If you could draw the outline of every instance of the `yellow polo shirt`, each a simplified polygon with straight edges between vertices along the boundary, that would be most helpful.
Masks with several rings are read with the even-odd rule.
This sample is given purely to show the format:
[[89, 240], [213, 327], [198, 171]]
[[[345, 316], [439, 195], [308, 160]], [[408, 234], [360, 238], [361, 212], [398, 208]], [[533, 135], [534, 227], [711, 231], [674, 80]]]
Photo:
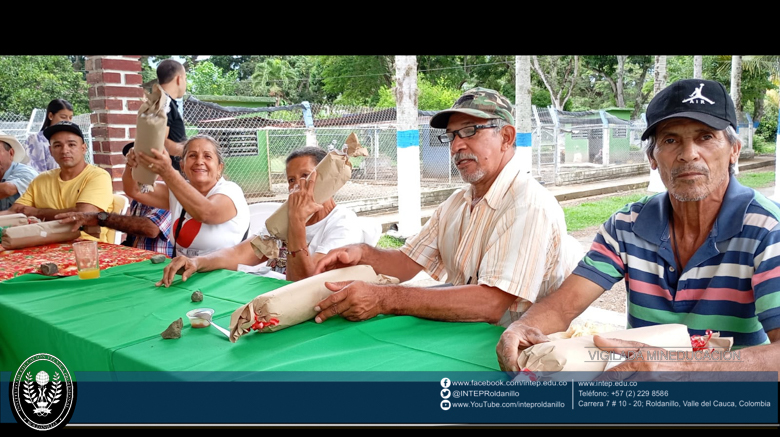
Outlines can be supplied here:
[[[74, 208], [77, 203], [87, 203], [95, 206], [106, 212], [113, 212], [113, 190], [111, 178], [107, 171], [94, 165], [88, 164], [86, 168], [74, 179], [67, 181], [60, 180], [60, 168], [50, 170], [39, 175], [31, 182], [28, 188], [16, 203], [37, 208], [63, 209]], [[102, 227], [98, 241], [107, 242], [107, 228]], [[83, 232], [80, 237], [92, 240], [97, 239]]]

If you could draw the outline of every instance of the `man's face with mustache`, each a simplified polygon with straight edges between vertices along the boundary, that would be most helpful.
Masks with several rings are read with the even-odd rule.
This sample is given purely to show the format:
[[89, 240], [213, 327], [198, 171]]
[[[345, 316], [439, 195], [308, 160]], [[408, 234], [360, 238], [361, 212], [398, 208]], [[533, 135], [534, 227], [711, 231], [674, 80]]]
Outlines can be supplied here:
[[[460, 173], [463, 181], [472, 184], [478, 183], [487, 176], [494, 176], [500, 172], [501, 150], [501, 139], [497, 132], [497, 128], [486, 128], [477, 130], [473, 136], [461, 139], [457, 134], [450, 144], [451, 160]], [[488, 120], [465, 114], [456, 113], [451, 116], [448, 122], [447, 133], [470, 126], [491, 124], [495, 120]]]
[[729, 163], [735, 163], [739, 153], [739, 147], [730, 145], [725, 131], [716, 130], [700, 122], [686, 118], [673, 118], [658, 125], [655, 133], [656, 145], [651, 162], [652, 168], [657, 168], [668, 191], [677, 200], [683, 202], [693, 202], [705, 199], [713, 192], [725, 193], [729, 178]]

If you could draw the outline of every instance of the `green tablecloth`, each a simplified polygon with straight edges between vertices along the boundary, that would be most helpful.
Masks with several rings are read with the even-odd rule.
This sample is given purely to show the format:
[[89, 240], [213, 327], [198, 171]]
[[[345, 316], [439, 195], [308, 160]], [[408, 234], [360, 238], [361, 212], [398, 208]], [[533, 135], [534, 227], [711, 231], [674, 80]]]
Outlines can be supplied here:
[[[140, 262], [103, 270], [99, 279], [81, 281], [78, 277], [52, 278], [35, 275], [26, 275], [0, 283], [0, 370], [14, 372], [24, 359], [36, 353], [50, 353], [61, 359], [71, 371], [430, 371], [498, 371], [494, 349], [503, 328], [483, 323], [445, 323], [409, 317], [382, 316], [359, 323], [333, 318], [320, 325], [311, 321], [273, 333], [249, 333], [233, 344], [214, 328], [192, 329], [185, 315], [191, 308], [206, 307], [215, 309], [214, 321], [227, 329], [232, 311], [259, 295], [287, 283], [238, 272], [220, 271], [194, 275], [185, 283], [178, 281], [168, 289], [153, 286], [161, 276], [164, 265]], [[184, 327], [181, 339], [163, 340], [159, 334], [178, 317], [183, 318]], [[205, 297], [203, 302], [191, 303], [190, 294], [201, 289]]]

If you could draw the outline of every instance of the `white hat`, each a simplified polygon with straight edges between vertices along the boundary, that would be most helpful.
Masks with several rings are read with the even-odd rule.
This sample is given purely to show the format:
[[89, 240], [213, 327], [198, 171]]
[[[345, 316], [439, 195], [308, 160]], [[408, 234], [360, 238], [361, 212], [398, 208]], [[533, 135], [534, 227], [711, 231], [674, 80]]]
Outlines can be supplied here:
[[14, 151], [14, 156], [13, 161], [23, 163], [25, 164], [30, 162], [30, 158], [27, 155], [25, 149], [14, 136], [10, 135], [6, 135], [3, 131], [0, 131], [0, 141], [10, 144]]

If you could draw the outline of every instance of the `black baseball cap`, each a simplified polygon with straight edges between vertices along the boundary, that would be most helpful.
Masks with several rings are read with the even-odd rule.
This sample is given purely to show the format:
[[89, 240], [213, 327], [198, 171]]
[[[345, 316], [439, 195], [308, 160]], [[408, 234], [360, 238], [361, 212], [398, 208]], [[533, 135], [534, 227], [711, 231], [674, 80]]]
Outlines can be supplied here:
[[[177, 156], [170, 156], [172, 164], [172, 166], [175, 170], [180, 171], [180, 158]], [[122, 152], [124, 156], [126, 156], [130, 149], [134, 147], [134, 142], [130, 142], [124, 146]]]
[[84, 141], [84, 136], [81, 130], [77, 124], [69, 121], [62, 121], [58, 123], [47, 127], [44, 131], [44, 135], [46, 139], [50, 141], [51, 137], [58, 132], [65, 131], [73, 133], [79, 136]]
[[730, 124], [735, 130], [737, 126], [737, 118], [734, 104], [724, 85], [716, 81], [697, 79], [685, 79], [677, 81], [660, 91], [651, 101], [646, 112], [646, 117], [648, 125], [641, 138], [644, 142], [654, 132], [658, 124], [667, 119], [680, 117], [692, 119], [703, 123], [716, 130], [726, 129]]

